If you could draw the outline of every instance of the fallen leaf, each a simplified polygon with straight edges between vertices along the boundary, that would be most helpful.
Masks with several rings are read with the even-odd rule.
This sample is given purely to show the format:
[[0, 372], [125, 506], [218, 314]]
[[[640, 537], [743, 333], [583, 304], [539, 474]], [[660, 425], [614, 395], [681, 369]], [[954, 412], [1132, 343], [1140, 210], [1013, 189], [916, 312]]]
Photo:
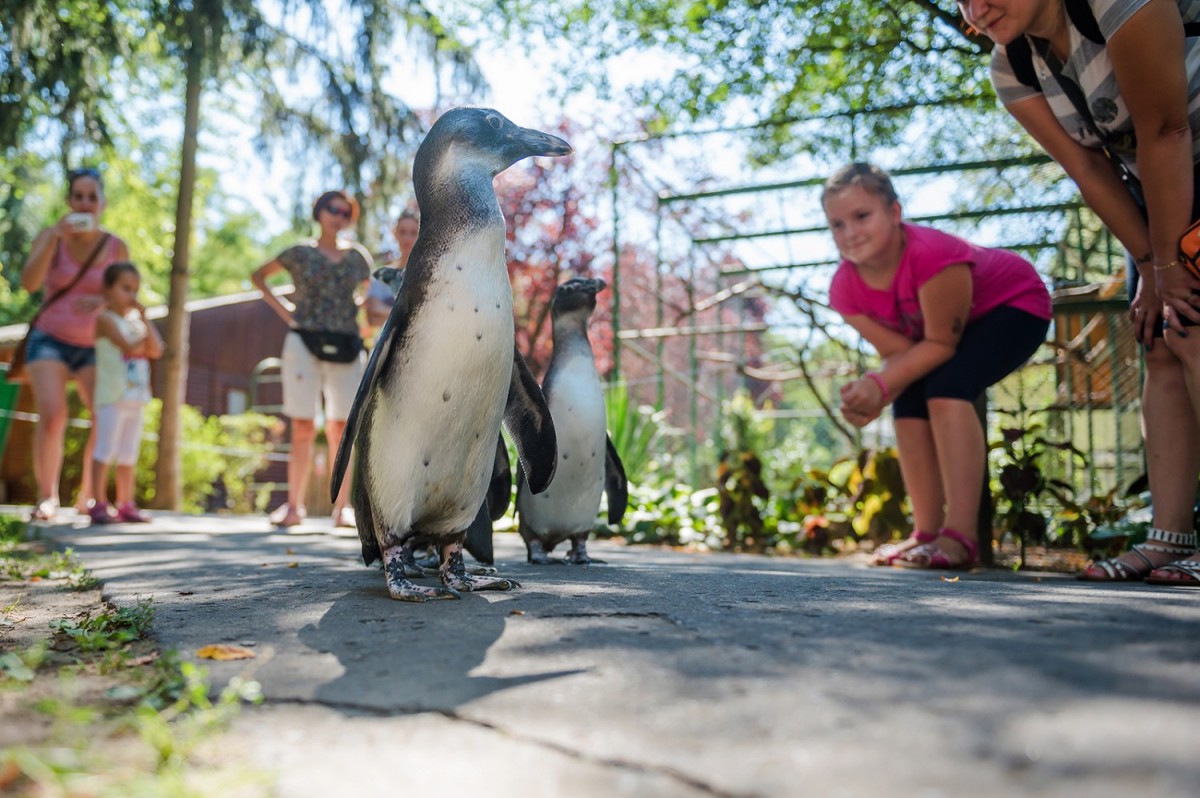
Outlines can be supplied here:
[[30, 577], [30, 582], [39, 582], [43, 580], [44, 579], [40, 576], [36, 575]]
[[288, 548], [284, 550], [287, 555], [294, 555], [295, 553], [294, 549], [290, 548]]
[[522, 616], [526, 614], [524, 610], [511, 610], [509, 613], [510, 616]]
[[211, 644], [197, 650], [196, 655], [201, 658], [211, 659], [221, 661], [256, 658], [255, 652], [240, 646], [229, 644]]
[[950, 577], [942, 576], [940, 581], [953, 583], [959, 581], [960, 577], [956, 576], [954, 577]]
[[286, 566], [289, 568], [297, 568], [299, 564], [298, 562], [291, 562]]
[[22, 775], [22, 771], [15, 761], [9, 760], [0, 765], [0, 789], [6, 788], [17, 780]]
[[269, 563], [263, 563], [262, 562], [261, 567], [269, 567]]
[[178, 595], [183, 596], [190, 596], [194, 594], [194, 591], [179, 591]]

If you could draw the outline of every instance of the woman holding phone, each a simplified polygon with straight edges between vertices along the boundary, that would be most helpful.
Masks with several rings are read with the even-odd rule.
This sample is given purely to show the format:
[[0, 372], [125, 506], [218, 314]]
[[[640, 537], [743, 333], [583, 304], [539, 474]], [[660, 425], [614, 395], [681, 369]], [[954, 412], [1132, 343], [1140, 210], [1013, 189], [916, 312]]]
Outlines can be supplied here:
[[[103, 310], [102, 277], [108, 264], [130, 259], [126, 243], [99, 225], [105, 202], [103, 180], [96, 169], [80, 169], [68, 173], [67, 213], [54, 225], [39, 231], [20, 275], [23, 288], [32, 293], [44, 288], [43, 303], [27, 339], [26, 368], [38, 416], [34, 433], [33, 456], [38, 498], [31, 519], [47, 521], [55, 519], [60, 505], [59, 484], [68, 411], [67, 384], [73, 378], [82, 401], [91, 413], [95, 373], [94, 334], [97, 315]], [[91, 467], [94, 436], [90, 433], [83, 457], [83, 477], [76, 509], [86, 513], [91, 501]]]

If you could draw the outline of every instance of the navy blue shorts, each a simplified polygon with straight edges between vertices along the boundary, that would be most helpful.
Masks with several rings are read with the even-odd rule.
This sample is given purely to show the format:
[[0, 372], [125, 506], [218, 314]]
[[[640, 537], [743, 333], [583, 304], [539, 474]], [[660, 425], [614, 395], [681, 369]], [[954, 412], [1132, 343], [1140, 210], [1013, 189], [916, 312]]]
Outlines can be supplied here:
[[72, 374], [84, 368], [95, 365], [95, 351], [93, 347], [81, 347], [64, 342], [35, 327], [29, 335], [26, 350], [26, 364], [41, 360], [53, 360], [64, 363]]
[[928, 399], [949, 398], [973, 402], [988, 388], [1026, 363], [1046, 339], [1050, 322], [1019, 309], [1002, 305], [967, 325], [953, 357], [905, 390], [893, 402], [894, 418], [929, 419]]

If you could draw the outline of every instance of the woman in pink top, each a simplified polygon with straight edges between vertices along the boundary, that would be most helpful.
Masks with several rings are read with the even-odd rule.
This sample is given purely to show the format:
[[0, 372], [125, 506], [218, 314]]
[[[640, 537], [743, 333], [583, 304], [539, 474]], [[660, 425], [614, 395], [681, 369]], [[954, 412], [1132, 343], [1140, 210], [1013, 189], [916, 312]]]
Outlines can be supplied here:
[[[31, 293], [44, 288], [44, 297], [51, 297], [72, 283], [94, 251], [95, 255], [85, 275], [64, 295], [43, 311], [30, 334], [26, 352], [27, 371], [39, 418], [35, 428], [33, 460], [39, 498], [32, 517], [36, 520], [53, 520], [59, 507], [59, 482], [67, 417], [67, 384], [73, 375], [82, 401], [91, 413], [95, 378], [94, 343], [95, 319], [104, 307], [101, 292], [103, 272], [109, 264], [130, 258], [125, 242], [98, 226], [104, 206], [104, 190], [99, 172], [93, 169], [80, 169], [69, 173], [67, 203], [71, 212], [37, 235], [21, 273], [22, 286]], [[94, 435], [89, 435], [83, 459], [83, 479], [77, 508], [85, 512], [90, 501], [91, 469]]]
[[1045, 339], [1052, 313], [1048, 291], [1031, 263], [1011, 252], [980, 247], [953, 236], [903, 222], [899, 201], [887, 173], [869, 164], [855, 163], [842, 169], [826, 182], [821, 202], [842, 260], [830, 286], [830, 303], [879, 353], [884, 367], [842, 387], [842, 414], [859, 428], [877, 418], [892, 403], [901, 468], [913, 509], [914, 531], [907, 540], [879, 549], [874, 563], [919, 568], [953, 569], [970, 567], [978, 560], [977, 523], [987, 446], [973, 404], [986, 389], [1025, 363]]

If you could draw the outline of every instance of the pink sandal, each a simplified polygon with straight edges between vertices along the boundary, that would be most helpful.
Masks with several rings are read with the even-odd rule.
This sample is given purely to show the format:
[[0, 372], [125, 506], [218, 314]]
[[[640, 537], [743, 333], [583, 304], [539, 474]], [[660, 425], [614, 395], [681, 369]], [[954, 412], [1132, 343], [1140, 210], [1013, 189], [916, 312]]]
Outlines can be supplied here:
[[914, 530], [905, 541], [881, 545], [875, 551], [870, 564], [877, 566], [892, 566], [897, 559], [917, 547], [904, 545], [909, 541], [914, 541], [918, 544], [926, 544], [934, 541], [938, 538], [938, 533]]
[[936, 542], [926, 544], [911, 550], [895, 562], [897, 566], [916, 569], [941, 570], [967, 570], [977, 563], [979, 547], [976, 541], [953, 529], [945, 527], [939, 531], [938, 538], [945, 537], [958, 543], [966, 552], [966, 559], [960, 562], [953, 562], [944, 551], [938, 548]]

